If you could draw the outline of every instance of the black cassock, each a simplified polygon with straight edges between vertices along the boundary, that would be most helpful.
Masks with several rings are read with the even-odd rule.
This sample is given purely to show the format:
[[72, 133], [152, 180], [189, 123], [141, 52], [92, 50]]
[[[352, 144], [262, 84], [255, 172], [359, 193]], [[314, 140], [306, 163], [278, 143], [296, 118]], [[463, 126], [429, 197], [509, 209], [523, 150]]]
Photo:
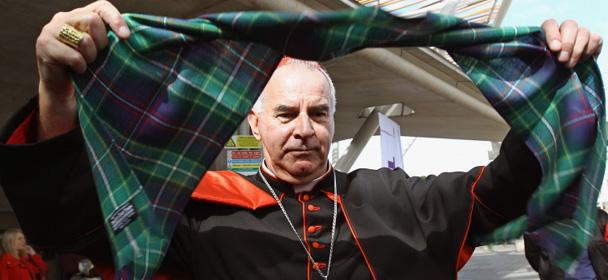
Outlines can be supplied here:
[[[459, 268], [471, 251], [473, 237], [486, 233], [525, 212], [526, 202], [540, 181], [541, 172], [537, 161], [517, 135], [509, 132], [503, 143], [500, 155], [486, 167], [476, 167], [467, 172], [443, 173], [437, 176], [409, 177], [400, 169], [358, 170], [348, 173], [336, 172], [338, 203], [336, 237], [329, 279], [455, 279]], [[214, 279], [321, 279], [277, 204], [258, 175], [244, 177], [232, 172], [208, 172], [195, 192], [178, 226], [161, 270], [177, 278]], [[40, 143], [24, 144], [36, 128], [36, 102], [35, 98], [13, 116], [0, 136], [0, 182], [29, 241], [41, 250], [58, 254], [75, 253], [90, 258], [98, 268], [111, 267], [112, 259], [81, 134], [76, 130]], [[329, 254], [333, 211], [333, 176], [331, 172], [310, 192], [295, 194], [291, 186], [266, 175], [285, 207], [290, 218], [317, 263], [325, 271]]]

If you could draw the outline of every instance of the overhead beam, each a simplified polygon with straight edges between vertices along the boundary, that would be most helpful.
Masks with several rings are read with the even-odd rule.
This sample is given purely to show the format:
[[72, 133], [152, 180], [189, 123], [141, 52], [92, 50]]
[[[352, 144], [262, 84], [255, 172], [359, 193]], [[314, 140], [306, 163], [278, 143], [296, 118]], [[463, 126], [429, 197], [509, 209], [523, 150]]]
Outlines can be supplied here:
[[298, 1], [294, 0], [283, 0], [279, 1], [273, 0], [237, 0], [240, 2], [247, 5], [256, 7], [261, 10], [271, 10], [291, 12], [297, 13], [306, 12], [311, 12], [316, 11], [308, 6]]
[[459, 104], [490, 119], [494, 120], [500, 123], [504, 123], [503, 119], [492, 107], [469, 95], [455, 86], [432, 74], [420, 67], [392, 52], [385, 49], [373, 48], [369, 49], [365, 49], [353, 54], [361, 57], [376, 65], [401, 76], [406, 79], [430, 90], [434, 93]]
[[499, 10], [495, 20], [494, 22], [494, 26], [497, 27], [501, 26], [503, 20], [510, 6], [512, 1], [510, 0], [503, 0], [501, 4], [500, 10]]
[[[489, 105], [469, 95], [453, 85], [433, 75], [422, 68], [395, 54], [386, 49], [374, 48], [369, 48], [358, 51], [354, 54], [367, 60], [371, 63], [391, 71], [396, 74], [414, 83], [431, 90], [436, 94], [461, 105], [483, 116], [502, 124], [506, 123], [498, 113]], [[239, 0], [242, 2], [263, 10], [272, 10], [294, 12], [298, 13], [315, 11], [312, 8], [296, 0]]]
[[351, 168], [371, 138], [375, 133], [379, 126], [379, 118], [378, 114], [381, 113], [388, 116], [395, 112], [400, 108], [398, 104], [395, 104], [384, 110], [379, 110], [376, 108], [371, 112], [353, 138], [344, 155], [339, 158], [334, 166], [337, 171], [348, 172]]

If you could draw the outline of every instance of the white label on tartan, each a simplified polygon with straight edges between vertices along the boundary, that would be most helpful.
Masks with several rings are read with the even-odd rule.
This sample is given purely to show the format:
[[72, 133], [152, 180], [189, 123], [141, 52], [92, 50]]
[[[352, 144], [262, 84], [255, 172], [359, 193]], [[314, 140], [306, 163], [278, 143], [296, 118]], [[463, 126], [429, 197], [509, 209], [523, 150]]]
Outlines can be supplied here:
[[109, 218], [110, 224], [114, 234], [118, 234], [127, 226], [133, 221], [137, 218], [137, 213], [133, 204], [131, 201], [129, 201], [122, 205], [113, 212]]

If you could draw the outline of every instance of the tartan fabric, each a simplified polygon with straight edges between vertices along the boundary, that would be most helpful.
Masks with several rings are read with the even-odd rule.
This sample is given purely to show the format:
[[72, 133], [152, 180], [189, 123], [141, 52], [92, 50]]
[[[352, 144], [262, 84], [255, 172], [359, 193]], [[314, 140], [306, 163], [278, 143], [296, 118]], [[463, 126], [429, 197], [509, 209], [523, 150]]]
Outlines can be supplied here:
[[524, 138], [540, 163], [543, 173], [541, 185], [529, 202], [527, 214], [477, 241], [481, 243], [515, 238], [527, 230], [537, 237], [556, 263], [569, 270], [593, 233], [596, 201], [603, 177], [606, 141], [604, 134], [604, 91], [597, 66], [592, 60], [570, 71], [558, 64], [544, 45], [543, 35], [535, 27], [493, 28], [465, 22], [454, 17], [429, 14], [420, 18], [407, 19], [396, 17], [375, 8], [361, 8], [341, 12], [296, 14], [273, 12], [243, 12], [212, 14], [189, 20], [131, 14], [124, 16], [133, 33], [129, 39], [121, 42], [113, 33], [109, 33], [110, 44], [84, 74], [73, 76], [79, 107], [79, 117], [117, 269], [117, 277], [134, 278], [150, 278], [164, 256], [177, 221], [199, 180], [253, 104], [283, 54], [303, 59], [323, 61], [367, 47], [436, 46], [447, 50], [511, 127]]

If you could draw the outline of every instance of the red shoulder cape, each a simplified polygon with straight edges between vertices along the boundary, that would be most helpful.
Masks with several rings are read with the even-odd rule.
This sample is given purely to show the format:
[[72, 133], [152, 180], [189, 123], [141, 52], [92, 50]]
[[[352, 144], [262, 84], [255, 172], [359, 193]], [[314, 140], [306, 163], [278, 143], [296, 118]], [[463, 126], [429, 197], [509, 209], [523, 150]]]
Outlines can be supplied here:
[[231, 171], [207, 171], [204, 177], [199, 183], [191, 196], [193, 200], [225, 204], [253, 210], [264, 207], [277, 205], [276, 200], [269, 194], [265, 192], [238, 173]]

